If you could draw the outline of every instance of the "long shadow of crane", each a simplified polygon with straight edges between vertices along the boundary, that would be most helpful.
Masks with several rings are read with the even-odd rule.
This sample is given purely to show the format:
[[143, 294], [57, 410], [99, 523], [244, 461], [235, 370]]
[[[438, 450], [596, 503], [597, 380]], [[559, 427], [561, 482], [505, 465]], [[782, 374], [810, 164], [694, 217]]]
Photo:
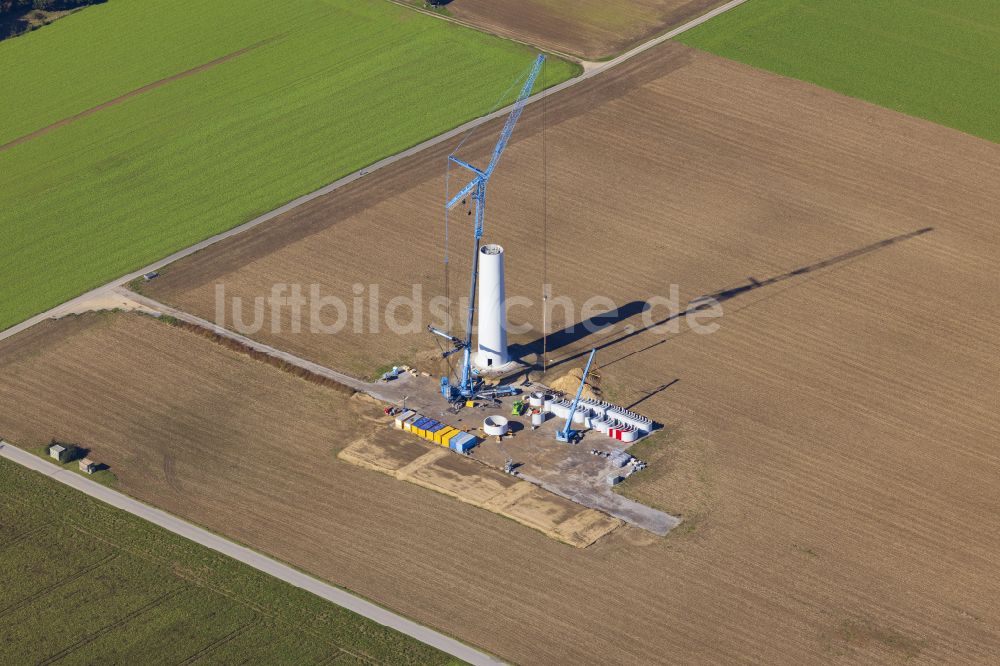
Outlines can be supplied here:
[[[647, 310], [651, 306], [645, 301], [632, 301], [618, 308], [611, 309], [582, 321], [567, 326], [562, 329], [548, 334], [546, 346], [548, 352], [553, 352], [571, 345], [576, 342], [607, 329]], [[543, 338], [540, 337], [528, 343], [517, 343], [509, 345], [509, 352], [512, 358], [522, 360], [526, 357], [533, 355], [540, 355], [543, 350]]]
[[[694, 299], [681, 311], [673, 313], [658, 321], [625, 333], [596, 345], [596, 350], [605, 350], [683, 317], [712, 308], [717, 305], [760, 289], [806, 275], [829, 267], [847, 262], [898, 243], [932, 232], [934, 227], [926, 227], [914, 231], [892, 237], [777, 275], [761, 280], [750, 277], [747, 284], [720, 290]], [[602, 368], [648, 350], [666, 342], [666, 339], [662, 339], [645, 348], [631, 352], [619, 358], [601, 364]], [[568, 356], [548, 364], [548, 369], [568, 363], [589, 353], [589, 349]], [[624, 317], [618, 317], [617, 321], [622, 321]]]
[[624, 408], [630, 410], [637, 408], [636, 407], [640, 404], [671, 387], [680, 381], [679, 377], [678, 377], [651, 390], [640, 392], [644, 395]]

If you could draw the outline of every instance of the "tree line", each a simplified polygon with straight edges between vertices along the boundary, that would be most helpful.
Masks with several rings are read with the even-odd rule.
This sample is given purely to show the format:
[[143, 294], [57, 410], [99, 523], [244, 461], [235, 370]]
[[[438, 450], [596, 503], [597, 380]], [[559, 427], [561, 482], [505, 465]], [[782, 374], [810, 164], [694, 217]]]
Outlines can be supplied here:
[[34, 9], [50, 11], [58, 11], [70, 9], [92, 4], [97, 4], [106, 0], [0, 0], [0, 18], [14, 18], [19, 17]]
[[107, 0], [0, 0], [0, 39], [18, 34], [48, 22], [44, 18], [40, 21], [29, 20], [28, 14], [35, 10], [40, 10], [50, 12], [70, 10], [89, 5], [102, 3]]

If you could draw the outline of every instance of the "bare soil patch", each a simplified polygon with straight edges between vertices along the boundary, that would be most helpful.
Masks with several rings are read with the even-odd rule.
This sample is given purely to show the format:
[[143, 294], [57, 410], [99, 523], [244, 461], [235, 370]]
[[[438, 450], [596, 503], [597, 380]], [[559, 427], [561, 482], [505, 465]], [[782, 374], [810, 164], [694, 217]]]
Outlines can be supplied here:
[[702, 14], [726, 0], [618, 0], [611, 2], [599, 0], [576, 0], [572, 3], [561, 0], [455, 0], [447, 5], [448, 12], [456, 18], [490, 32], [589, 60], [599, 60], [613, 56]]
[[392, 476], [455, 498], [463, 502], [494, 512], [537, 530], [556, 540], [578, 548], [586, 548], [622, 525], [621, 521], [555, 495], [532, 484], [445, 449], [422, 443], [411, 435], [383, 428], [371, 436], [342, 449], [337, 457], [359, 466]]
[[[483, 510], [332, 459], [335, 449], [362, 436], [337, 395], [229, 353], [176, 329], [118, 328], [62, 320], [0, 344], [0, 434], [45, 440], [55, 435], [103, 448], [127, 491], [256, 546], [445, 631], [522, 663], [987, 663], [1000, 651], [998, 495], [1000, 425], [995, 418], [1000, 370], [1000, 284], [997, 277], [1000, 146], [671, 44], [550, 101], [547, 120], [548, 274], [554, 292], [581, 301], [599, 292], [622, 304], [646, 300], [676, 282], [683, 302], [717, 293], [726, 311], [717, 334], [654, 333], [635, 315], [612, 330], [572, 339], [551, 351], [554, 377], [581, 363], [588, 348], [598, 344], [602, 394], [667, 426], [639, 455], [652, 464], [627, 484], [628, 493], [685, 519], [666, 540], [624, 527], [588, 549], [572, 549]], [[151, 295], [213, 319], [215, 282], [247, 298], [268, 295], [273, 281], [323, 284], [324, 291], [350, 298], [353, 283], [379, 283], [383, 299], [409, 293], [414, 279], [425, 281], [428, 294], [444, 291], [440, 257], [443, 150], [417, 156], [169, 268]], [[539, 295], [543, 216], [540, 107], [528, 110], [491, 186], [487, 239], [506, 246], [509, 295]], [[436, 343], [427, 336], [290, 334], [287, 327], [265, 340], [334, 368], [367, 372], [397, 355], [434, 356]], [[468, 228], [452, 227], [452, 288], [465, 290]], [[488, 132], [467, 144], [466, 158], [482, 161], [494, 140]], [[540, 309], [520, 308], [511, 320], [541, 322]], [[530, 352], [534, 337], [514, 340]]]

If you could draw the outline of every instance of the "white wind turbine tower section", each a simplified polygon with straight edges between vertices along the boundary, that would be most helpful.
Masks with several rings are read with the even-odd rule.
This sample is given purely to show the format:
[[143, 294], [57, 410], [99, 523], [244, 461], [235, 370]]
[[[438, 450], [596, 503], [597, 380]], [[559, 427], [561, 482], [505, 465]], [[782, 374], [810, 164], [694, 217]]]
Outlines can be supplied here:
[[499, 370], [510, 362], [507, 343], [507, 328], [504, 267], [504, 250], [500, 245], [489, 244], [481, 247], [479, 261], [479, 275], [478, 298], [479, 302], [478, 321], [478, 349], [474, 364], [481, 370]]

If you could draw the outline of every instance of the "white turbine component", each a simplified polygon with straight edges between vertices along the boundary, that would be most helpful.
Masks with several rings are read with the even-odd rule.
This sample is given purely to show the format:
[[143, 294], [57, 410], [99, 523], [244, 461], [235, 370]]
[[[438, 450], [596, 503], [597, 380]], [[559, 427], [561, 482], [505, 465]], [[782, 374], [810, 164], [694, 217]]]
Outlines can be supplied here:
[[484, 420], [483, 429], [486, 435], [493, 436], [501, 436], [507, 433], [509, 428], [509, 423], [508, 419], [502, 416], [490, 416]]
[[476, 366], [484, 370], [499, 369], [509, 362], [507, 342], [507, 328], [504, 277], [504, 250], [500, 245], [490, 244], [480, 248], [478, 297], [479, 303], [478, 330], [478, 352], [475, 359]]

